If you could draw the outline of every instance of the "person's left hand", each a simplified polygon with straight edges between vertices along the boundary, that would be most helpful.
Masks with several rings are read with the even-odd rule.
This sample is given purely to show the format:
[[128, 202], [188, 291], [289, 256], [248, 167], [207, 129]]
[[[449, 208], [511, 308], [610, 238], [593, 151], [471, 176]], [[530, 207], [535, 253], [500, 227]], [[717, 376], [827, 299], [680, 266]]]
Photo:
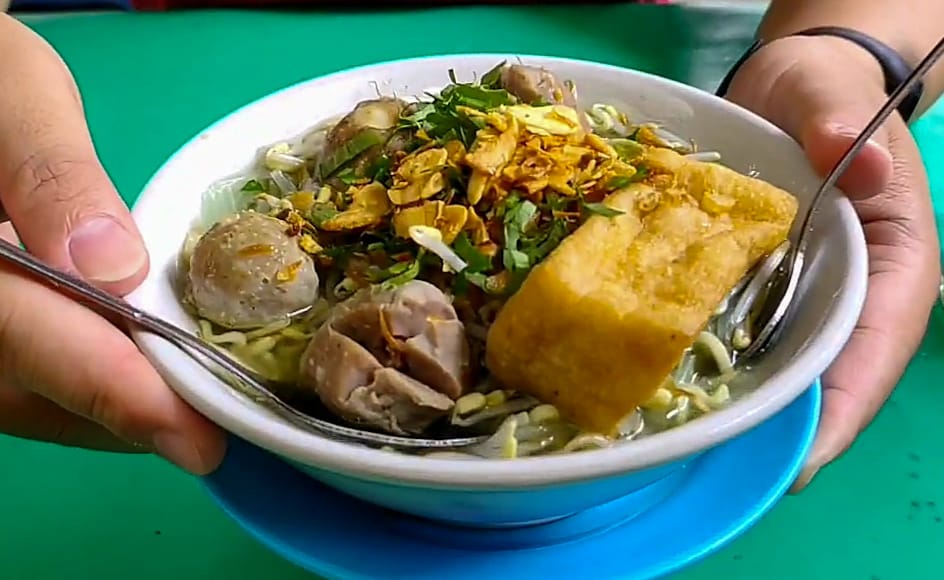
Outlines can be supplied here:
[[[895, 113], [859, 155], [838, 184], [852, 201], [864, 227], [868, 245], [870, 271], [867, 301], [851, 340], [823, 378], [824, 402], [818, 436], [806, 465], [794, 486], [794, 492], [804, 488], [822, 467], [842, 454], [874, 417], [899, 380], [923, 338], [931, 308], [937, 300], [940, 275], [939, 250], [927, 179], [918, 148], [901, 116]], [[788, 37], [771, 42], [752, 56], [737, 73], [726, 97], [772, 121], [800, 142], [814, 168], [825, 176], [886, 100], [881, 70], [871, 55], [846, 40], [829, 37]]]

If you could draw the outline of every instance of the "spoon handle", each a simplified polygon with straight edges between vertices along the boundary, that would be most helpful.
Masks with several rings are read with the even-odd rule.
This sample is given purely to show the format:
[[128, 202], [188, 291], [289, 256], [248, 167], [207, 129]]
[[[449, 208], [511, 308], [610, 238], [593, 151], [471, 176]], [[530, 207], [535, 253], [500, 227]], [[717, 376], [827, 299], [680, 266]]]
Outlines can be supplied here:
[[284, 417], [307, 428], [336, 436], [356, 437], [357, 433], [353, 430], [328, 424], [306, 416], [285, 403], [239, 363], [197, 336], [131, 305], [124, 300], [116, 297], [78, 278], [48, 266], [28, 253], [5, 240], [0, 239], [0, 261], [12, 264], [27, 272], [57, 290], [84, 304], [96, 306], [134, 325], [167, 340], [208, 371], [232, 386], [235, 379], [244, 393], [265, 404]]
[[0, 238], [0, 261], [14, 265], [60, 292], [70, 296], [80, 303], [96, 306], [168, 341], [208, 371], [285, 419], [304, 429], [338, 440], [389, 446], [406, 449], [423, 448], [460, 448], [481, 442], [485, 437], [459, 437], [451, 439], [423, 439], [369, 432], [324, 421], [307, 415], [287, 404], [250, 371], [221, 351], [197, 336], [131, 305], [124, 300], [116, 297], [78, 278], [48, 266], [15, 245]]
[[920, 82], [922, 79], [944, 54], [944, 38], [942, 38], [905, 80], [893, 91], [884, 105], [875, 115], [857, 137], [828, 174], [815, 194], [800, 231], [797, 247], [797, 252], [802, 252], [805, 248], [811, 226], [812, 216], [818, 211], [821, 201], [825, 198], [825, 194], [833, 188], [838, 180], [851, 164], [856, 156], [886, 119], [894, 112], [916, 83]]
[[[153, 333], [169, 341], [211, 372], [218, 374], [218, 369], [213, 369], [202, 357], [207, 358], [238, 380], [252, 386], [253, 390], [262, 390], [271, 395], [251, 376], [241, 366], [217, 349], [207, 344], [199, 338], [165, 321], [153, 316], [106, 292], [78, 278], [48, 266], [31, 255], [5, 240], [0, 239], [0, 260], [17, 266], [57, 290], [70, 295], [80, 302], [96, 306], [128, 322]], [[194, 351], [200, 355], [195, 357]]]

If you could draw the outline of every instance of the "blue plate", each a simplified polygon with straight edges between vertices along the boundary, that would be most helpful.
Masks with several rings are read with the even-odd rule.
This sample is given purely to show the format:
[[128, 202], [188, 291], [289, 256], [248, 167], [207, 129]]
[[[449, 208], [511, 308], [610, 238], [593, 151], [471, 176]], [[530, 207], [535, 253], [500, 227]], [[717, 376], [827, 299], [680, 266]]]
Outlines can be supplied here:
[[523, 578], [591, 578], [651, 579], [676, 571], [720, 549], [755, 523], [781, 498], [797, 475], [813, 442], [822, 398], [818, 384], [784, 410], [751, 431], [706, 453], [670, 477], [679, 479], [665, 499], [640, 514], [636, 508], [645, 489], [611, 503], [565, 519], [546, 524], [508, 530], [473, 530], [414, 518], [373, 506], [325, 487], [274, 456], [243, 441], [234, 439], [222, 468], [204, 481], [208, 491], [223, 509], [261, 543], [303, 568], [330, 579], [423, 579], [478, 580], [492, 576]]

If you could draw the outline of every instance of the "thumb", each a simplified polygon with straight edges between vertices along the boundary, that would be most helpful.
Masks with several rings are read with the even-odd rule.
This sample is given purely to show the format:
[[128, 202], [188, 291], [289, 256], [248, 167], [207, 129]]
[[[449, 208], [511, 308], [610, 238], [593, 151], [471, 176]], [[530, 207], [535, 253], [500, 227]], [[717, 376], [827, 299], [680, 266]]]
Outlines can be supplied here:
[[148, 259], [143, 243], [130, 215], [98, 160], [92, 145], [75, 85], [65, 65], [45, 42], [25, 27], [6, 17], [0, 16], [0, 70], [5, 71], [0, 80], [0, 136], [0, 203], [13, 223], [24, 245], [34, 254], [55, 267], [76, 273], [90, 281], [118, 293], [130, 291], [146, 274]]
[[[798, 139], [813, 167], [820, 175], [826, 176], [844, 155], [877, 110], [869, 108], [866, 103], [857, 103], [844, 109], [826, 109], [819, 112], [819, 116], [811, 116], [809, 120], [801, 125]], [[885, 190], [892, 178], [894, 169], [892, 156], [888, 148], [886, 131], [880, 128], [880, 134], [873, 135], [838, 181], [838, 185], [851, 199], [865, 199], [876, 195]]]
[[[777, 40], [764, 47], [745, 63], [733, 80], [727, 97], [766, 118], [789, 134], [800, 143], [814, 169], [822, 176], [828, 174], [885, 101], [881, 70], [869, 54], [844, 40], [824, 37], [790, 37]], [[893, 175], [893, 159], [888, 146], [888, 130], [883, 125], [872, 137], [839, 180], [838, 185], [852, 199], [861, 199], [876, 195], [887, 187]]]

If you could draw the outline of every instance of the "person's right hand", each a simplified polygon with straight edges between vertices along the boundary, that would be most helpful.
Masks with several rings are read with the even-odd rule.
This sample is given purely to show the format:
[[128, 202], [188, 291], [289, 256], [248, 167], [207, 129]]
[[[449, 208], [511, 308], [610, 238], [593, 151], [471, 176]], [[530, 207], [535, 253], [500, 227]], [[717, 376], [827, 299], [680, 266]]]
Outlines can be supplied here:
[[[866, 303], [849, 342], [823, 378], [823, 405], [815, 444], [793, 490], [802, 490], [822, 468], [842, 454], [868, 425], [894, 389], [922, 341], [931, 311], [939, 296], [940, 258], [934, 214], [921, 154], [903, 119], [895, 112], [860, 153], [839, 182], [862, 222], [869, 253], [869, 279]], [[850, 41], [824, 36], [779, 38], [755, 53], [736, 74], [727, 97], [777, 124], [801, 144], [814, 168], [825, 176], [886, 99], [882, 71], [873, 57]]]
[[[225, 440], [221, 431], [175, 395], [125, 334], [88, 308], [0, 264], [0, 433], [76, 446], [117, 451], [153, 451], [186, 470], [201, 475], [216, 469], [224, 454]], [[46, 42], [11, 17], [0, 14], [0, 222], [11, 221], [0, 227], [0, 236], [16, 241], [13, 229], [28, 251], [50, 265], [79, 276], [119, 296], [139, 285], [148, 270], [148, 257], [137, 228], [97, 158], [85, 121], [78, 90], [66, 66]]]

